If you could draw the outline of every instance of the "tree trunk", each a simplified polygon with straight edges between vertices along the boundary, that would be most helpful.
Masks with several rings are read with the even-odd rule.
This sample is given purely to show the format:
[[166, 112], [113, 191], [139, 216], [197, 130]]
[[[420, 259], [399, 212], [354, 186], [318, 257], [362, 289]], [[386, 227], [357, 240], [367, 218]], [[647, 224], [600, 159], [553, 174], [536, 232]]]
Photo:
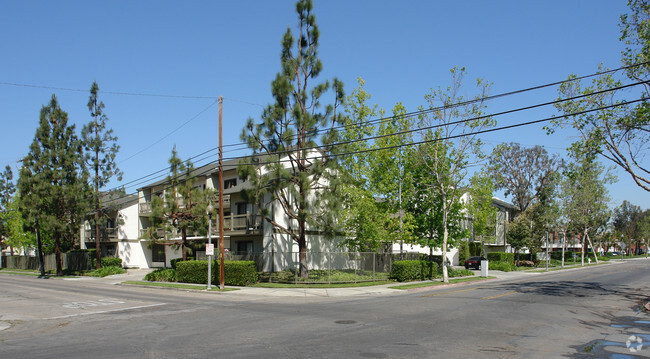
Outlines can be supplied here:
[[[95, 158], [94, 167], [95, 175], [94, 179], [95, 191], [94, 195], [95, 199], [95, 229], [96, 261], [96, 269], [101, 269], [101, 255], [99, 222], [99, 212], [100, 208], [99, 203], [99, 149], [95, 148]], [[95, 141], [99, 141], [98, 134], [97, 111], [97, 104], [95, 100], [95, 124], [94, 128], [95, 132]]]
[[584, 266], [584, 262], [585, 246], [586, 245], [585, 240], [587, 230], [585, 227], [585, 230], [581, 238], [581, 266]]
[[448, 239], [447, 216], [447, 209], [446, 196], [444, 195], [442, 196], [443, 204], [443, 232], [442, 255], [442, 265], [443, 283], [449, 283], [448, 272], [446, 264], [447, 260], [447, 245]]
[[182, 257], [183, 261], [186, 261], [187, 259], [186, 248], [187, 238], [186, 233], [186, 229], [184, 228], [181, 230], [182, 234], [182, 240], [181, 245]]
[[565, 231], [563, 232], [562, 233], [562, 268], [564, 268], [564, 254], [566, 250], [566, 231]]
[[591, 241], [589, 235], [588, 237], [588, 233], [586, 230], [585, 234], [589, 244], [591, 246], [594, 256], [596, 263], [597, 264], [598, 264], [598, 260], [596, 252], [596, 250], [593, 245]]
[[45, 277], [44, 256], [42, 246], [42, 240], [40, 234], [40, 228], [38, 219], [35, 220], [36, 231], [37, 247], [39, 263], [40, 275], [41, 278]]
[[309, 275], [308, 271], [307, 260], [307, 251], [306, 238], [305, 227], [306, 223], [302, 220], [299, 220], [299, 238], [298, 242], [299, 248], [299, 262], [300, 278], [308, 278]]
[[56, 269], [56, 274], [57, 276], [61, 276], [63, 275], [62, 266], [62, 259], [60, 245], [61, 240], [60, 238], [60, 234], [57, 229], [54, 234], [55, 251]]

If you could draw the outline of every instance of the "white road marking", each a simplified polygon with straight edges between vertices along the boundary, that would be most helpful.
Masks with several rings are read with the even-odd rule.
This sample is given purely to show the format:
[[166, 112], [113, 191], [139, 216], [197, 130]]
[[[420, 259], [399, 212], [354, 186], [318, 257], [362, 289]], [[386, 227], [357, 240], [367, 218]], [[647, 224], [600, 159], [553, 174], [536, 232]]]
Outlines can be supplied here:
[[168, 303], [157, 303], [155, 304], [145, 305], [132, 307], [120, 308], [110, 310], [79, 313], [68, 315], [54, 317], [46, 318], [44, 319], [46, 320], [61, 319], [80, 316], [99, 314], [114, 312], [124, 311], [138, 309], [153, 307], [165, 305]]

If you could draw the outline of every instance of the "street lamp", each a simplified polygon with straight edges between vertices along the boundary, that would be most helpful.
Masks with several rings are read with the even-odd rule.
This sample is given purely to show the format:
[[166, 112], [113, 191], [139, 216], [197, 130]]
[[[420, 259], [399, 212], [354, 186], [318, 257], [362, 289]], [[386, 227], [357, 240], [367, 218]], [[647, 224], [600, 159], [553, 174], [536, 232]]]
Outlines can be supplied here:
[[211, 291], [211, 269], [212, 255], [214, 251], [213, 246], [211, 240], [211, 234], [212, 228], [211, 224], [212, 220], [212, 215], [214, 208], [210, 202], [206, 208], [206, 212], [208, 216], [209, 220], [208, 243], [206, 247], [206, 254], [208, 254], [208, 284], [207, 289]]

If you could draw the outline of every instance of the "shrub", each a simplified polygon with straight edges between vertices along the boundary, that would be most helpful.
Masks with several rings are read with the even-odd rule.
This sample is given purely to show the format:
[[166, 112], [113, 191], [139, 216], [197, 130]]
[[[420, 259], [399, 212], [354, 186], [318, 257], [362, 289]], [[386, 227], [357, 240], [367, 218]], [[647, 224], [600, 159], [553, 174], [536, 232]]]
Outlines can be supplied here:
[[[207, 274], [208, 264], [207, 260], [201, 260], [199, 261], [177, 261], [176, 265], [177, 277], [178, 282], [185, 283], [207, 284], [208, 279]], [[212, 273], [213, 281], [214, 283], [215, 272], [218, 272], [216, 261], [212, 260]]]
[[145, 275], [144, 280], [149, 281], [172, 282], [177, 282], [177, 272], [175, 269], [165, 268], [160, 269], [156, 270]]
[[[232, 285], [243, 286], [257, 282], [257, 269], [254, 261], [224, 261], [224, 274], [225, 284]], [[177, 282], [188, 283], [207, 284], [207, 274], [208, 264], [207, 260], [193, 260], [189, 261], [177, 261], [176, 266]], [[218, 283], [219, 275], [219, 262], [212, 260], [212, 283]]]
[[392, 262], [391, 271], [389, 278], [394, 279], [401, 282], [406, 281], [415, 280], [432, 279], [437, 272], [438, 266], [435, 262], [420, 260], [407, 260], [403, 261]]
[[225, 284], [239, 286], [244, 286], [256, 283], [258, 279], [257, 272], [257, 267], [255, 261], [224, 261], [224, 276]]
[[503, 262], [511, 264], [514, 264], [514, 253], [496, 252], [492, 252], [487, 254], [487, 257], [488, 261], [493, 262]]
[[480, 242], [468, 242], [468, 246], [470, 250], [470, 256], [481, 256], [483, 251], [482, 250], [482, 243]]
[[105, 258], [101, 258], [101, 266], [104, 267], [122, 267], [122, 260], [121, 258], [111, 257], [103, 257]]
[[528, 267], [534, 267], [535, 265], [536, 264], [532, 261], [528, 260], [521, 260], [518, 262], [519, 266]]
[[498, 270], [506, 272], [510, 271], [514, 271], [516, 270], [516, 266], [514, 264], [506, 262], [490, 261], [489, 264], [489, 269], [492, 270]]
[[453, 277], [457, 277], [472, 276], [476, 274], [472, 271], [467, 269], [459, 269], [449, 268], [448, 271], [448, 275], [451, 279]]
[[461, 241], [458, 247], [459, 263], [464, 263], [464, 261], [470, 257], [471, 257], [470, 252], [469, 243], [466, 241]]
[[[171, 260], [170, 262], [172, 269], [177, 269], [177, 263], [183, 261], [183, 260], [182, 256], [181, 258], [176, 258]], [[192, 258], [188, 258], [188, 262], [190, 260], [194, 260]]]
[[90, 272], [88, 275], [96, 277], [105, 277], [110, 275], [121, 274], [126, 273], [126, 271], [122, 268], [118, 266], [106, 266], [99, 269]]

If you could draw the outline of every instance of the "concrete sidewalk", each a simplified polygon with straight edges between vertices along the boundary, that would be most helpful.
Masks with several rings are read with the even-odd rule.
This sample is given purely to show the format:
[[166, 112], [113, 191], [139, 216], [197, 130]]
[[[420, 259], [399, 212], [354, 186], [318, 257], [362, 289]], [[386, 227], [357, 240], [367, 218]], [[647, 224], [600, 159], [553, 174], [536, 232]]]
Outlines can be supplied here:
[[[252, 296], [281, 297], [355, 297], [389, 295], [403, 294], [415, 291], [442, 289], [452, 286], [464, 286], [484, 282], [482, 281], [473, 281], [442, 285], [436, 284], [441, 280], [437, 279], [433, 281], [413, 282], [407, 283], [432, 283], [432, 287], [424, 287], [408, 290], [392, 289], [388, 287], [398, 286], [403, 283], [393, 283], [382, 285], [362, 287], [336, 288], [273, 288], [251, 287], [235, 287], [239, 290], [222, 293], [216, 292], [210, 292], [206, 294], [226, 295], [240, 297]], [[538, 268], [528, 271], [521, 271], [505, 272], [494, 270], [489, 271], [489, 276], [496, 278], [489, 281], [506, 281], [550, 275], [577, 270], [585, 270], [594, 264], [546, 272], [542, 271]], [[92, 278], [110, 284], [118, 284], [127, 281], [138, 281], [143, 280], [144, 276], [154, 269], [129, 269], [127, 273], [100, 278]], [[609, 264], [622, 264], [626, 261], [610, 261]], [[480, 271], [475, 271], [475, 277], [480, 276]]]

